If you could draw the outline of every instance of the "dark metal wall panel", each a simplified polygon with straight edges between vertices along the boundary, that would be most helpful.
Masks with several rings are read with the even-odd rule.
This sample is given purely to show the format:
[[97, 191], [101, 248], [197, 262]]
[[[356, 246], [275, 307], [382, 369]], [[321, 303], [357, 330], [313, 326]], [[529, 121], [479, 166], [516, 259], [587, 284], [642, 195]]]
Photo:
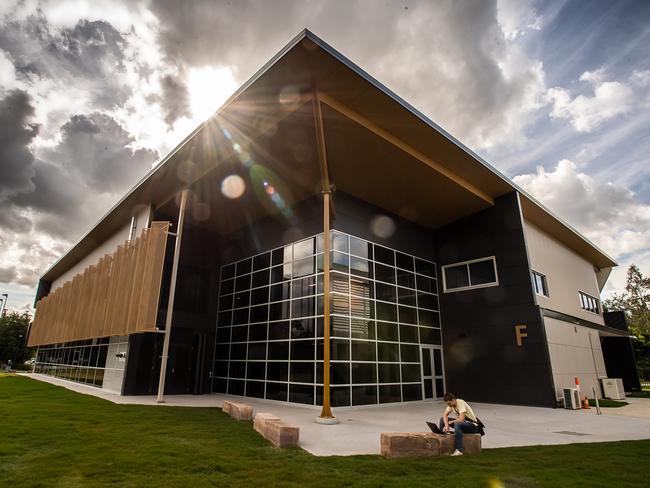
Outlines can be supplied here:
[[608, 378], [622, 378], [625, 391], [640, 391], [641, 387], [635, 359], [634, 351], [632, 346], [631, 339], [627, 337], [601, 337], [601, 346]]
[[[469, 400], [501, 403], [554, 406], [556, 402], [543, 319], [534, 298], [518, 198], [516, 192], [498, 198], [493, 207], [444, 227], [436, 231], [438, 273], [444, 265], [495, 255], [499, 282], [498, 286], [440, 294], [440, 303], [447, 384], [448, 389], [458, 395]], [[526, 335], [521, 346], [517, 345], [515, 325], [526, 325]], [[443, 283], [441, 273], [438, 282]]]
[[628, 332], [628, 323], [627, 318], [624, 311], [613, 311], [609, 312], [607, 311], [603, 313], [603, 317], [605, 321], [605, 326]]
[[[380, 208], [342, 192], [336, 192], [333, 197], [336, 210], [336, 217], [333, 223], [333, 228], [362, 238], [376, 243], [421, 257], [435, 261], [435, 255], [434, 234], [431, 230], [397, 216]], [[392, 232], [385, 232], [391, 230], [392, 225]]]

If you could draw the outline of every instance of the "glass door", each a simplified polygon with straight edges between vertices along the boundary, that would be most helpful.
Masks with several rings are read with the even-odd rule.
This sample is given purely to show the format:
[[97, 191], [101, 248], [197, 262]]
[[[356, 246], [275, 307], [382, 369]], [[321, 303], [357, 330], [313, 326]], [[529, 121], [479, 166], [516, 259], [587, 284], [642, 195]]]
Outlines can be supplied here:
[[441, 346], [421, 346], [421, 359], [423, 399], [432, 399], [441, 398], [444, 394], [444, 374], [442, 356], [442, 350]]

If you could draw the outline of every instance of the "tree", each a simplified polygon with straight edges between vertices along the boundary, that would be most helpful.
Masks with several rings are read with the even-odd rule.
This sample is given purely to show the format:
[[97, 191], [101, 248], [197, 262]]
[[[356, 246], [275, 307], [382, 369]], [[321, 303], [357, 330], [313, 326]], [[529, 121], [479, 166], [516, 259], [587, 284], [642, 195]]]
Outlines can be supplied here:
[[634, 336], [633, 343], [638, 368], [650, 368], [650, 277], [644, 277], [637, 265], [632, 264], [627, 271], [625, 291], [619, 294], [615, 294], [604, 302], [605, 309], [610, 311], [619, 310], [625, 312], [628, 320], [630, 334]]
[[33, 353], [32, 349], [26, 346], [26, 340], [27, 332], [31, 317], [27, 312], [20, 314], [15, 311], [4, 316], [0, 317], [0, 362], [5, 363], [10, 359], [15, 366], [20, 366], [28, 359], [32, 357]]

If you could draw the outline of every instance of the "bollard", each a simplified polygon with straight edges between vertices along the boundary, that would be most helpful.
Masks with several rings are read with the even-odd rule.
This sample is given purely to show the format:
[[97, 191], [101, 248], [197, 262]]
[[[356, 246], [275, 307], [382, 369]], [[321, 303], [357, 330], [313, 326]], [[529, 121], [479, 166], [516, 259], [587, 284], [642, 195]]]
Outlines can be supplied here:
[[593, 390], [596, 407], [597, 415], [601, 415], [601, 411], [599, 406], [599, 402], [597, 397], [595, 388], [594, 386]]

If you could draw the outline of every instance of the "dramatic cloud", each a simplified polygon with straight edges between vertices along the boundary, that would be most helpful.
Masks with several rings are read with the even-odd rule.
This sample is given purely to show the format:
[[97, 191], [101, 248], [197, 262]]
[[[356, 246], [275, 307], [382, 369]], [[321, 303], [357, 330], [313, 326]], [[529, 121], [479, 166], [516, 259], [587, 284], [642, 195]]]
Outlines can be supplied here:
[[541, 30], [543, 23], [543, 18], [536, 10], [533, 6], [534, 2], [523, 0], [498, 0], [498, 19], [507, 40], [514, 40], [524, 35], [529, 30]]
[[[14, 239], [4, 251], [3, 256], [4, 256], [3, 263], [0, 267], [0, 282], [17, 284], [29, 290], [33, 288], [39, 277], [44, 270], [44, 266], [50, 264], [60, 256], [60, 252], [64, 251], [64, 246], [50, 242], [42, 242], [42, 239], [32, 236], [27, 237], [23, 235], [23, 239]], [[18, 260], [11, 262], [9, 258]]]
[[8, 93], [0, 102], [0, 176], [0, 203], [4, 200], [7, 196], [28, 190], [31, 184], [34, 157], [28, 146], [38, 134], [38, 127], [30, 121], [34, 114], [34, 109], [30, 102], [29, 96], [25, 91], [16, 90]]
[[579, 170], [576, 164], [568, 160], [561, 160], [553, 170], [549, 172], [540, 167], [535, 174], [515, 176], [514, 181], [520, 185], [563, 218], [606, 252], [617, 259], [621, 265], [614, 273], [607, 289], [620, 288], [624, 285], [624, 277], [627, 265], [634, 263], [646, 269], [650, 264], [650, 205], [639, 202], [633, 192], [619, 185], [599, 182]]
[[546, 97], [553, 105], [550, 117], [567, 119], [578, 132], [591, 132], [610, 119], [628, 113], [645, 105], [648, 100], [650, 85], [650, 71], [634, 72], [628, 82], [610, 81], [605, 81], [606, 72], [602, 69], [594, 72], [585, 72], [581, 75], [580, 80], [589, 84], [593, 89], [593, 96], [579, 95], [573, 98], [568, 90], [556, 87], [548, 90]]
[[[239, 2], [189, 1], [179, 10], [175, 1], [153, 0], [150, 6], [160, 22], [160, 41], [168, 59], [177, 65], [198, 67], [209, 65], [229, 68], [243, 81], [265, 62], [294, 34], [304, 27], [312, 29], [416, 106], [456, 136], [477, 147], [488, 147], [506, 140], [521, 141], [528, 114], [541, 107], [545, 91], [543, 66], [538, 61], [529, 59], [519, 48], [510, 42], [527, 30], [539, 28], [539, 17], [534, 10], [511, 2], [499, 3], [499, 10], [496, 2], [423, 2], [389, 3], [378, 9], [376, 2], [363, 1], [299, 2], [269, 2], [258, 0]], [[167, 110], [168, 124], [178, 112], [182, 116], [183, 110]], [[182, 79], [176, 79], [170, 94], [175, 94]], [[500, 19], [506, 19], [507, 25], [500, 25]]]
[[164, 76], [161, 80], [162, 98], [163, 106], [165, 114], [165, 121], [170, 127], [178, 119], [183, 116], [187, 117], [191, 117], [189, 94], [187, 87], [183, 81], [178, 77], [169, 74]]
[[72, 28], [56, 29], [51, 26], [41, 13], [36, 13], [21, 21], [8, 21], [0, 31], [0, 46], [12, 58], [18, 78], [36, 83], [51, 80], [58, 86], [66, 86], [74, 91], [83, 92], [84, 98], [98, 108], [110, 108], [122, 103], [128, 98], [129, 92], [119, 80], [125, 72], [124, 59], [125, 41], [121, 34], [106, 22], [82, 20]]
[[131, 149], [136, 140], [123, 129], [115, 119], [105, 114], [95, 112], [88, 115], [73, 115], [61, 128], [62, 140], [54, 149], [43, 151], [44, 156], [61, 167], [65, 167], [89, 188], [98, 193], [118, 194], [138, 181], [147, 171], [159, 155], [156, 151], [142, 148]]
[[400, 94], [410, 100], [433, 119], [466, 143], [479, 148], [487, 148], [507, 140], [510, 144], [522, 142], [525, 138], [523, 131], [529, 115], [542, 106], [542, 98], [545, 88], [543, 67], [540, 62], [530, 59], [516, 46], [507, 41], [498, 20], [496, 4], [488, 2], [453, 2], [442, 5], [419, 5], [398, 22], [398, 32], [380, 63], [379, 77], [399, 89]]
[[157, 151], [131, 148], [135, 141], [113, 118], [101, 113], [72, 116], [60, 129], [61, 139], [56, 145], [39, 151], [39, 157], [35, 156], [30, 147], [38, 129], [30, 122], [34, 112], [29, 95], [20, 91], [13, 91], [0, 101], [0, 169], [7, 178], [2, 179], [0, 224], [3, 230], [3, 244], [0, 254], [0, 282], [13, 283], [34, 287], [38, 277], [64, 250], [70, 241], [75, 240], [131, 186], [147, 172], [158, 155]]
[[[586, 194], [606, 191], [611, 207], [602, 209], [608, 222], [624, 221], [621, 214], [644, 210], [624, 187], [643, 193], [648, 151], [647, 115], [650, 104], [650, 66], [638, 46], [648, 40], [649, 32], [633, 25], [618, 37], [594, 30], [593, 23], [563, 15], [564, 5], [514, 0], [379, 1], [373, 0], [238, 0], [85, 0], [7, 0], [0, 3], [0, 231], [0, 283], [10, 283], [11, 294], [25, 303], [39, 275], [165, 154], [214, 111], [238, 87], [304, 27], [310, 29], [461, 140], [482, 153], [503, 170], [516, 167], [528, 174], [533, 166], [569, 156], [579, 167], [562, 164], [551, 172], [526, 176], [562, 215], [586, 222], [586, 232], [605, 247], [616, 247], [589, 207], [550, 192], [550, 184], [572, 185]], [[638, 226], [616, 231], [627, 257], [642, 255], [644, 221], [627, 220]], [[594, 38], [604, 39], [613, 57], [592, 45]], [[640, 27], [647, 8], [634, 10]], [[602, 180], [622, 181], [626, 183], [602, 187]], [[557, 31], [565, 34], [555, 44]]]

